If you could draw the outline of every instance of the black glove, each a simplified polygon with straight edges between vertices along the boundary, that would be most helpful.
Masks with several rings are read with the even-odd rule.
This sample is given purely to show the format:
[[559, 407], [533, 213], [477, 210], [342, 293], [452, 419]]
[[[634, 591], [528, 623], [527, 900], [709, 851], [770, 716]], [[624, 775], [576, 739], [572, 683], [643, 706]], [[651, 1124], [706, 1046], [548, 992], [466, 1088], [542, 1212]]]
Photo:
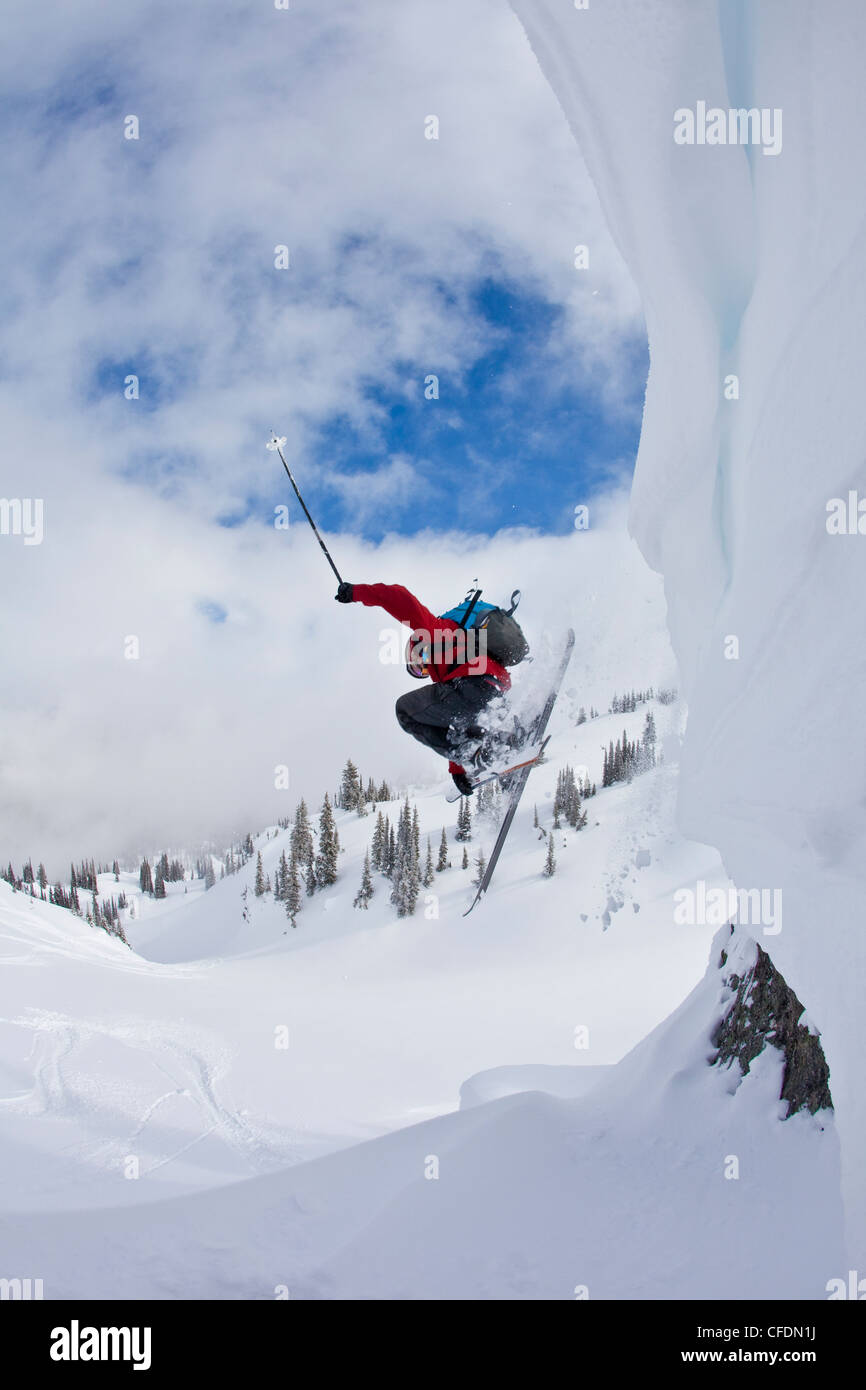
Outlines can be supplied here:
[[336, 596], [335, 594], [335, 600], [341, 603], [349, 603], [353, 602], [353, 585], [348, 582], [344, 581], [340, 583]]

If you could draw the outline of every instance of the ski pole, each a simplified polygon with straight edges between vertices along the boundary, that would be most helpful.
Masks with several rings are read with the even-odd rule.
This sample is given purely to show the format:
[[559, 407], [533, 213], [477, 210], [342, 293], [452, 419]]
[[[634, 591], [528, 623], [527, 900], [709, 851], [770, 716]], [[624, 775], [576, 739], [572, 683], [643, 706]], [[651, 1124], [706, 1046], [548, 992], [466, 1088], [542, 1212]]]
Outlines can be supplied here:
[[286, 443], [286, 437], [277, 437], [272, 431], [272, 438], [267, 444], [267, 448], [278, 453], [290, 482], [301, 506], [324, 554], [339, 583], [342, 584], [342, 578], [322, 538], [302, 497], [282, 451], [282, 445]]

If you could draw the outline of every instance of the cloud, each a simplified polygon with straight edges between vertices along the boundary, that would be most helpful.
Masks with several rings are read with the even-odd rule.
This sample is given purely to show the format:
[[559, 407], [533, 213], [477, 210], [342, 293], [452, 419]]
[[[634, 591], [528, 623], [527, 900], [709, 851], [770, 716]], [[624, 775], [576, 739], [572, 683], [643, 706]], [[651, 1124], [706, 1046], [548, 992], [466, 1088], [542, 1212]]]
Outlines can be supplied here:
[[[0, 74], [7, 137], [0, 143], [2, 179], [15, 193], [0, 210], [4, 265], [0, 322], [0, 427], [4, 441], [3, 496], [44, 499], [45, 542], [25, 549], [17, 537], [2, 537], [0, 854], [97, 855], [230, 834], [288, 810], [272, 783], [275, 764], [290, 765], [293, 792], [319, 793], [350, 753], [368, 770], [427, 778], [430, 757], [398, 736], [391, 707], [406, 674], [378, 664], [378, 617], [334, 605], [331, 578], [304, 521], [281, 533], [268, 524], [275, 493], [273, 458], [262, 446], [274, 426], [311, 479], [327, 467], [322, 434], [339, 418], [378, 456], [388, 393], [402, 397], [431, 370], [460, 387], [498, 335], [473, 301], [478, 284], [492, 272], [566, 308], [549, 369], [565, 377], [572, 362], [615, 401], [630, 391], [614, 367], [638, 320], [637, 302], [565, 123], [512, 14], [496, 0], [351, 4], [296, 3], [285, 13], [265, 5], [150, 2], [142, 9], [81, 0], [73, 7], [5, 9]], [[481, 569], [506, 593], [521, 583], [532, 623], [559, 622], [572, 601], [546, 612], [538, 597], [572, 590], [552, 566], [552, 541], [521, 533], [495, 539], [432, 533], [371, 547], [346, 534], [331, 539], [348, 576], [402, 580], [445, 608]], [[378, 466], [359, 474], [337, 467], [330, 483], [359, 526], [373, 510], [408, 509], [436, 469], [393, 449]], [[597, 538], [555, 542], [578, 573]], [[576, 241], [593, 247], [592, 273], [581, 279], [571, 264]], [[140, 140], [123, 139], [124, 116], [140, 118]], [[289, 245], [291, 269], [275, 270], [274, 247]], [[424, 118], [439, 116], [440, 140], [424, 140]], [[128, 374], [140, 376], [138, 400], [123, 395]], [[124, 658], [126, 637], [140, 638], [140, 658]]]
[[[30, 551], [32, 584], [20, 591], [13, 620], [3, 619], [4, 664], [0, 682], [4, 725], [1, 857], [43, 856], [51, 873], [61, 872], [71, 855], [107, 856], [228, 838], [290, 813], [301, 793], [314, 800], [334, 785], [349, 755], [370, 775], [428, 784], [444, 776], [444, 765], [398, 730], [392, 706], [410, 681], [402, 666], [381, 664], [382, 632], [395, 625], [383, 612], [334, 603], [335, 583], [306, 523], [298, 514], [287, 532], [252, 521], [225, 531], [153, 497], [124, 510], [126, 489], [114, 483], [103, 498], [101, 542], [82, 528], [76, 564], [48, 529], [42, 546]], [[430, 532], [369, 545], [348, 534], [325, 536], [342, 573], [355, 582], [404, 582], [438, 612], [456, 603], [476, 576], [491, 601], [523, 589], [520, 615], [536, 654], [572, 621], [579, 641], [569, 680], [579, 703], [606, 706], [629, 651], [629, 678], [642, 685], [671, 678], [661, 581], [649, 572], [625, 532], [624, 496], [591, 514], [591, 530], [557, 538], [516, 530], [492, 538]], [[289, 792], [275, 790], [275, 769], [284, 764], [291, 771]], [[224, 621], [210, 621], [202, 611], [202, 594]], [[84, 499], [67, 524], [84, 521]], [[138, 656], [128, 660], [130, 636], [138, 641]]]
[[[8, 285], [0, 349], [16, 407], [40, 415], [48, 390], [54, 412], [87, 429], [90, 445], [85, 477], [96, 478], [123, 455], [190, 453], [198, 465], [183, 489], [219, 513], [236, 501], [239, 471], [252, 472], [246, 451], [266, 420], [288, 430], [296, 457], [316, 449], [320, 423], [339, 412], [374, 440], [377, 408], [368, 388], [399, 389], [409, 362], [421, 378], [431, 363], [456, 387], [495, 335], [470, 303], [477, 280], [492, 269], [565, 306], [581, 353], [581, 371], [609, 383], [621, 336], [638, 321], [635, 293], [613, 247], [567, 128], [512, 15], [497, 3], [383, 4], [297, 7], [286, 13], [235, 3], [215, 17], [211, 6], [149, 4], [146, 16], [87, 4], [43, 22], [20, 10], [0, 61], [10, 103], [18, 102], [13, 135], [0, 156], [15, 192], [0, 220]], [[573, 270], [570, 252], [578, 235], [597, 252], [589, 278]], [[138, 401], [123, 398], [123, 376], [137, 366], [142, 382]], [[140, 140], [123, 139], [123, 119], [132, 111], [140, 119]], [[423, 121], [431, 111], [440, 118], [440, 140], [425, 141]], [[273, 268], [278, 243], [292, 250], [289, 271]]]
[[410, 509], [416, 517], [419, 525], [423, 523], [425, 498], [429, 490], [421, 470], [405, 455], [395, 455], [378, 467], [364, 472], [349, 474], [330, 471], [327, 480], [327, 486], [338, 493], [355, 520], [358, 530], [364, 531], [369, 520], [386, 512], [395, 521]]

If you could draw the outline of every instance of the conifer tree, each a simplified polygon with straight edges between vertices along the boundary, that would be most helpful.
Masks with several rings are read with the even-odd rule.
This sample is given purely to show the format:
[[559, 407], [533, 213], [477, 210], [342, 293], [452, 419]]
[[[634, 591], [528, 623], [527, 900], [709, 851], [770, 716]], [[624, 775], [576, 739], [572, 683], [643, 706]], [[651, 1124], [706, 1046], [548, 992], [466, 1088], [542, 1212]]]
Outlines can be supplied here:
[[392, 889], [389, 900], [396, 906], [399, 918], [410, 915], [414, 912], [420, 888], [420, 876], [418, 860], [414, 845], [410, 823], [408, 829], [408, 834], [399, 845], [392, 880]]
[[319, 886], [326, 887], [336, 882], [338, 874], [338, 862], [339, 842], [328, 793], [326, 792], [320, 816], [319, 827], [319, 847], [315, 865], [315, 874]]
[[305, 876], [305, 889], [307, 896], [312, 896], [315, 892], [318, 885], [316, 876], [314, 859], [310, 858], [307, 864]]
[[652, 711], [648, 711], [646, 715], [643, 733], [643, 745], [645, 752], [645, 759], [647, 766], [653, 766], [655, 763], [655, 748], [657, 736], [655, 723]]
[[463, 851], [462, 864], [461, 868], [465, 869], [469, 867], [468, 851], [464, 843]]
[[462, 797], [458, 811], [457, 824], [455, 835], [455, 839], [459, 842], [465, 842], [471, 840], [471, 814], [468, 797]]
[[548, 838], [548, 846], [545, 864], [543, 872], [545, 876], [552, 877], [555, 872], [556, 864], [554, 850], [554, 839], [552, 833]]
[[448, 866], [448, 845], [446, 831], [443, 825], [441, 836], [438, 857], [436, 868], [438, 872], [444, 871]]
[[215, 874], [211, 855], [208, 855], [207, 862], [205, 867], [204, 882], [205, 892], [215, 885]]
[[302, 798], [296, 810], [294, 823], [290, 837], [290, 853], [294, 855], [299, 866], [307, 865], [313, 853], [313, 841], [308, 810], [304, 799]]
[[339, 797], [339, 806], [345, 810], [358, 810], [363, 798], [363, 792], [358, 770], [350, 758], [346, 764], [342, 774]]
[[262, 897], [265, 892], [265, 881], [261, 854], [260, 850], [257, 854], [254, 890], [256, 897]]
[[280, 901], [285, 901], [289, 879], [289, 868], [285, 848], [281, 854], [275, 878], [275, 898]]
[[[153, 894], [154, 888], [151, 867], [147, 858], [145, 858], [142, 863], [139, 876], [140, 888], [143, 893]], [[77, 886], [73, 871], [73, 880], [71, 885], [73, 888]]]
[[163, 876], [161, 866], [157, 870], [154, 886], [154, 897], [157, 899], [164, 899], [166, 896], [165, 880]]
[[293, 927], [296, 927], [296, 917], [302, 906], [302, 894], [297, 856], [292, 852], [283, 881], [283, 900], [285, 911]]
[[480, 887], [486, 867], [486, 859], [482, 848], [479, 848], [478, 854], [475, 861], [476, 867], [476, 874], [473, 883], [475, 887]]
[[427, 850], [425, 866], [422, 881], [424, 887], [430, 887], [434, 880], [434, 871], [432, 851], [430, 838], [428, 835], [427, 840]]
[[378, 872], [384, 872], [387, 860], [388, 844], [388, 832], [385, 817], [380, 809], [377, 814], [376, 823], [371, 842], [371, 859], [372, 867]]
[[367, 909], [374, 890], [370, 869], [370, 854], [366, 852], [364, 861], [361, 885], [354, 901], [353, 907]]
[[417, 823], [417, 809], [413, 817], [407, 795], [400, 814], [395, 842], [390, 900], [397, 908], [399, 917], [411, 915], [414, 911], [421, 884], [421, 872], [419, 862], [418, 843], [416, 839]]

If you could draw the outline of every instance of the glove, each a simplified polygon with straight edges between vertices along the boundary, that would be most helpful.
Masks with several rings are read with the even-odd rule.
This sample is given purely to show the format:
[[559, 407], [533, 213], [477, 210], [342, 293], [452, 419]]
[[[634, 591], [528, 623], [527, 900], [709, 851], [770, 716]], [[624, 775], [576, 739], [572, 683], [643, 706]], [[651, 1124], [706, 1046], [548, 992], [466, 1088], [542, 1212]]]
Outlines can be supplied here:
[[348, 582], [344, 581], [340, 583], [335, 599], [338, 603], [349, 603], [353, 602], [353, 585]]

